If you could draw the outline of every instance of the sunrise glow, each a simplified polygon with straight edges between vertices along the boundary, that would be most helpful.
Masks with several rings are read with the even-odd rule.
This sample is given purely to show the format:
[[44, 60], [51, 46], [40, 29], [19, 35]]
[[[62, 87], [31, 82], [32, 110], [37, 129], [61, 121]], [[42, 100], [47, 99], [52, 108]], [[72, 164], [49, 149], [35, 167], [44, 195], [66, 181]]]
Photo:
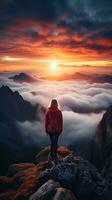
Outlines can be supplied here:
[[50, 67], [53, 72], [56, 72], [57, 68], [57, 64], [58, 63], [54, 62], [50, 64]]
[[[32, 10], [32, 6], [28, 8], [28, 10], [31, 9], [31, 12], [29, 16], [27, 14], [27, 7], [22, 7], [20, 8], [17, 2], [16, 10], [20, 9], [20, 13], [23, 11], [27, 17], [22, 16], [18, 14], [18, 16], [15, 15], [16, 11], [15, 10], [14, 16], [9, 13], [11, 5], [14, 11], [15, 7], [14, 1], [8, 1], [7, 5], [3, 4], [4, 11], [3, 16], [1, 19], [1, 24], [3, 24], [0, 34], [1, 34], [0, 41], [0, 71], [6, 70], [10, 71], [25, 70], [37, 70], [39, 74], [44, 73], [45, 75], [49, 73], [54, 74], [65, 74], [69, 72], [74, 73], [79, 66], [79, 70], [90, 71], [92, 72], [93, 67], [95, 67], [97, 71], [102, 71], [102, 67], [104, 69], [110, 68], [110, 72], [112, 68], [112, 51], [111, 26], [110, 21], [107, 23], [102, 15], [102, 20], [97, 19], [97, 24], [94, 17], [95, 12], [91, 11], [92, 8], [86, 9], [86, 15], [84, 15], [77, 11], [78, 1], [74, 1], [74, 3], [72, 6], [68, 1], [68, 7], [64, 10], [57, 10], [62, 13], [58, 13], [55, 9], [59, 8], [57, 7], [63, 8], [62, 4], [58, 5], [52, 8], [51, 4], [47, 7], [42, 3], [36, 3], [34, 9]], [[43, 6], [44, 12], [41, 13], [38, 9], [40, 4]], [[82, 12], [85, 12], [82, 5]], [[56, 12], [58, 16], [53, 16]], [[73, 11], [73, 15], [69, 14]], [[90, 11], [91, 12], [94, 13], [90, 15]], [[13, 18], [15, 19], [13, 23]], [[74, 5], [74, 9], [72, 8]]]

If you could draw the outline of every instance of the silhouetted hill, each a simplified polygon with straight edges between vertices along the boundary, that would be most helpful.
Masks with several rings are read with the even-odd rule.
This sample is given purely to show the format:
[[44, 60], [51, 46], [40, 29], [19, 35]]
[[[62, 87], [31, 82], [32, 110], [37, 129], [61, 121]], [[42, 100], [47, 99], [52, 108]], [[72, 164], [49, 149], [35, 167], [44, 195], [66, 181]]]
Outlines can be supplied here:
[[14, 80], [16, 82], [22, 83], [23, 82], [32, 83], [38, 81], [31, 76], [25, 73], [21, 73], [19, 74], [8, 78]]
[[17, 91], [13, 92], [8, 86], [2, 86], [0, 89], [0, 148], [0, 160], [2, 160], [0, 167], [0, 173], [4, 171], [7, 168], [8, 164], [14, 162], [15, 160], [18, 161], [22, 160], [24, 161], [31, 160], [34, 153], [38, 151], [39, 147], [26, 146], [21, 133], [21, 129], [18, 128], [17, 123], [18, 122], [31, 121], [29, 122], [39, 121], [40, 119], [40, 112], [44, 114], [45, 110], [42, 106], [38, 104], [34, 106], [29, 103], [28, 101], [24, 100], [22, 96]]
[[91, 83], [104, 83], [109, 82], [107, 83], [112, 83], [112, 75], [106, 74], [91, 74], [93, 75], [89, 74], [86, 74], [78, 72], [77, 73], [70, 75], [69, 78], [76, 80], [86, 80], [90, 82]]
[[95, 138], [93, 144], [93, 159], [94, 161], [97, 166], [98, 166], [98, 164], [101, 169], [105, 164], [108, 158], [111, 157], [112, 153], [112, 106], [110, 106], [104, 114], [99, 124], [98, 125], [96, 132]]
[[[70, 148], [74, 151], [74, 155], [77, 156], [81, 156], [85, 159], [89, 161], [97, 167], [99, 171], [103, 171], [102, 170], [106, 164], [106, 166], [108, 166], [107, 162], [112, 163], [112, 106], [110, 106], [103, 115], [101, 120], [98, 124], [95, 135], [92, 141], [91, 140], [86, 142], [86, 141], [81, 144], [80, 144], [75, 147], [74, 148], [74, 144], [71, 143]], [[107, 170], [108, 172], [108, 169], [104, 169]]]
[[32, 163], [25, 163], [11, 164], [7, 172], [6, 176], [0, 177], [0, 200], [23, 200], [21, 199], [28, 200], [69, 200], [81, 200], [85, 199], [90, 200], [111, 200], [111, 192], [108, 186], [108, 182], [105, 183], [105, 180], [95, 167], [89, 162], [80, 157], [75, 157], [72, 153], [67, 147], [62, 146], [58, 148], [58, 154], [59, 160], [55, 166], [52, 162], [48, 161], [49, 152], [50, 148], [48, 146], [44, 149], [36, 156], [36, 160], [34, 159]]
[[75, 72], [77, 73], [70, 74], [66, 74], [63, 76], [51, 76], [43, 77], [44, 79], [57, 80], [61, 81], [62, 80], [71, 80], [84, 81], [88, 81], [90, 83], [107, 83], [105, 82], [110, 83], [112, 83], [112, 75], [108, 74], [88, 74], [81, 72]]
[[38, 103], [36, 106], [32, 106], [28, 101], [24, 100], [22, 96], [20, 95], [18, 91], [13, 92], [8, 86], [2, 86], [0, 89], [0, 121], [6, 122], [6, 120], [9, 124], [9, 121], [14, 120], [22, 121], [29, 120], [34, 120], [38, 119], [37, 111], [39, 106]]

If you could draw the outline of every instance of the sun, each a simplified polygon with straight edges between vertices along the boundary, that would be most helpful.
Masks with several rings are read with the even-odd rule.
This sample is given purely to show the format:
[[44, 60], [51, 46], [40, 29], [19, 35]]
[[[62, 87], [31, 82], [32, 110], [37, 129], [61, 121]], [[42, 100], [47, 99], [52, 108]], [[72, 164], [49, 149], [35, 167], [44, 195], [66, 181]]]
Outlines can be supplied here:
[[55, 72], [57, 69], [58, 64], [55, 62], [54, 62], [50, 64], [50, 67], [53, 72]]

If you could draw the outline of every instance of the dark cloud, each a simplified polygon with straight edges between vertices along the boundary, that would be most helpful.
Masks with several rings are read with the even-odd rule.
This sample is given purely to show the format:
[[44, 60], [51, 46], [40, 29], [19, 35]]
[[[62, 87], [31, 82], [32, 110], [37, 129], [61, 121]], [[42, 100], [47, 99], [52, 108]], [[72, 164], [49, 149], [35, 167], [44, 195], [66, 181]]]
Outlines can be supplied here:
[[34, 40], [38, 38], [38, 33], [35, 31], [29, 31], [31, 30], [24, 32], [25, 37], [28, 37], [34, 39]]
[[93, 43], [95, 44], [85, 44], [85, 48], [97, 51], [99, 53], [108, 52], [106, 51], [112, 50], [112, 47], [110, 46], [103, 45], [101, 44], [97, 44]]
[[110, 0], [104, 1], [106, 0], [97, 0], [99, 1], [95, 0], [96, 1], [91, 0], [87, 0], [88, 4], [88, 8], [89, 7], [91, 11], [93, 11], [95, 17], [100, 19], [100, 20], [104, 19], [102, 20], [112, 19], [112, 14], [111, 16], [112, 10], [112, 1]]
[[91, 28], [91, 24], [94, 20], [92, 22], [92, 16], [88, 13], [94, 10], [95, 13], [98, 12], [103, 9], [108, 11], [112, 4], [111, 1], [97, 1], [93, 2], [92, 0], [81, 1], [73, 0], [70, 1], [66, 0], [53, 0], [55, 1], [49, 0], [45, 0], [47, 1], [41, 0], [31, 0], [33, 1], [27, 0], [7, 0], [3, 1], [4, 0], [0, 1], [0, 6], [2, 9], [0, 17], [1, 21], [3, 20], [5, 24], [6, 21], [10, 23], [12, 18], [12, 22], [14, 17], [23, 18], [31, 18], [40, 20], [51, 21], [58, 21], [61, 17], [65, 18], [66, 23], [70, 24], [78, 21], [80, 24], [80, 20], [85, 20], [84, 25]]
[[9, 23], [13, 22], [13, 18], [16, 17], [22, 19], [24, 18], [25, 19], [29, 18], [41, 20], [48, 21], [52, 21], [57, 20], [57, 17], [66, 10], [66, 1], [64, 0], [53, 0], [55, 1], [49, 0], [45, 0], [47, 1], [41, 0], [31, 0], [33, 1], [27, 0], [13, 0], [15, 1], [8, 0], [10, 1], [5, 1], [0, 2], [0, 6], [3, 10], [1, 11], [1, 15], [2, 14], [0, 18], [2, 23], [2, 20], [5, 26], [8, 22]]
[[0, 9], [6, 9], [10, 4], [10, 3], [14, 1], [15, 0], [1, 0], [0, 3]]
[[45, 2], [44, 0], [31, 0], [33, 1], [27, 0], [28, 1], [24, 0], [16, 0], [14, 6], [18, 9], [18, 13], [17, 14], [22, 16], [25, 17], [33, 17], [34, 19], [38, 19], [42, 20], [40, 19], [52, 20], [56, 18], [57, 14], [55, 10], [55, 6], [54, 1], [50, 0]]
[[110, 39], [111, 41], [112, 37], [112, 27], [111, 26], [106, 28], [105, 26], [105, 29], [96, 33], [93, 33], [90, 38], [93, 39], [101, 39], [99, 38], [104, 39]]
[[[97, 1], [87, 0], [83, 1], [79, 0], [70, 0], [72, 1], [66, 0], [35, 0], [29, 1], [31, 0], [2, 0], [0, 3], [0, 31], [1, 29], [0, 36], [0, 40], [8, 40], [13, 41], [19, 38], [24, 37], [29, 42], [31, 38], [34, 41], [41, 41], [43, 45], [54, 46], [58, 45], [75, 49], [82, 47], [82, 48], [86, 48], [99, 53], [104, 53], [108, 50], [110, 55], [111, 51], [111, 45], [108, 45], [108, 41], [104, 43], [102, 41], [99, 45], [98, 40], [107, 38], [105, 39], [112, 40], [112, 20], [111, 15], [112, 2], [109, 0], [105, 1], [105, 0], [101, 1], [101, 0]], [[67, 29], [65, 34], [70, 38], [67, 40], [63, 39], [63, 41], [53, 41], [53, 39], [46, 41], [54, 34], [52, 29], [59, 30], [61, 28]], [[40, 23], [42, 27], [52, 24], [52, 28], [50, 26], [51, 31], [50, 30], [43, 36], [40, 30], [33, 28], [32, 24], [35, 21], [37, 27]], [[15, 44], [12, 44], [12, 46], [1, 46], [1, 52], [10, 52], [15, 50]], [[72, 38], [75, 33], [84, 38], [79, 42]], [[29, 53], [24, 47], [22, 52], [21, 48], [21, 52]], [[16, 27], [16, 30], [11, 30], [11, 27]], [[88, 42], [90, 39], [93, 43]], [[64, 38], [64, 35], [61, 36]], [[22, 28], [20, 27], [22, 24]]]

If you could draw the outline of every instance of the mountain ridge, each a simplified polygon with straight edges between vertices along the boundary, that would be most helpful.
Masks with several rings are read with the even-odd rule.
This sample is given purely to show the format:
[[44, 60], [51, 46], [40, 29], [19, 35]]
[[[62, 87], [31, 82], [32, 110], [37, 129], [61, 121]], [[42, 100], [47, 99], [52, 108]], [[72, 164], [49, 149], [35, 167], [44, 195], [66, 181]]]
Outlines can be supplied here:
[[18, 127], [17, 122], [22, 123], [26, 121], [33, 122], [42, 120], [40, 118], [40, 112], [43, 113], [45, 112], [45, 108], [43, 107], [39, 104], [34, 105], [34, 106], [29, 102], [23, 99], [23, 98], [19, 93], [18, 91], [13, 91], [7, 86], [3, 85], [0, 89], [0, 147], [1, 145], [0, 152], [0, 160], [2, 160], [0, 168], [0, 173], [4, 173], [10, 163], [20, 161], [30, 161], [35, 153], [38, 152], [39, 147], [34, 147], [30, 146], [29, 148], [25, 145], [24, 141], [21, 136], [21, 131]]

